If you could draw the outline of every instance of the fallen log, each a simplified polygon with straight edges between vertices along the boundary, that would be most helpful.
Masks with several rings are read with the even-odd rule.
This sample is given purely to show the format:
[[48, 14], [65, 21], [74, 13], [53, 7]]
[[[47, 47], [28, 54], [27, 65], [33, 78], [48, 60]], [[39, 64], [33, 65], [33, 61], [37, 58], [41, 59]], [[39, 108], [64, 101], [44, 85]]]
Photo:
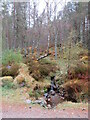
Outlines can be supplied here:
[[43, 56], [41, 56], [36, 60], [38, 61], [50, 55], [52, 53], [48, 53]]

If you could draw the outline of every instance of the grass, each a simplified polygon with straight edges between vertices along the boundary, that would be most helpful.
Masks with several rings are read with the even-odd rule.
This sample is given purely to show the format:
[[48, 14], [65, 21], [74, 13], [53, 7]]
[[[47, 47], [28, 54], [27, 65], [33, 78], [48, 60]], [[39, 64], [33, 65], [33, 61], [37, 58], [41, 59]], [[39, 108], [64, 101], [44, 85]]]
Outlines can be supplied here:
[[13, 89], [9, 89], [6, 87], [0, 87], [0, 90], [2, 90], [2, 96], [10, 95], [10, 97], [13, 93], [14, 95], [15, 90]]
[[2, 64], [5, 65], [6, 65], [13, 62], [18, 63], [22, 62], [23, 58], [20, 52], [20, 51], [15, 52], [12, 50], [7, 50], [3, 52], [2, 55]]
[[82, 108], [80, 109], [84, 108], [88, 109], [88, 102], [87, 104], [85, 103], [86, 104], [82, 103], [78, 103], [66, 102], [61, 103], [63, 104], [58, 104], [57, 107], [59, 109], [72, 108]]
[[25, 94], [23, 95], [24, 94], [20, 95], [20, 90], [22, 89], [8, 89], [4, 87], [1, 88], [0, 86], [0, 90], [2, 90], [2, 101], [4, 101], [4, 102], [12, 104], [12, 103], [16, 104], [14, 103], [18, 104], [17, 103], [19, 104], [24, 103], [24, 100], [21, 100], [22, 97], [26, 95]]
[[[82, 53], [88, 53], [88, 50], [87, 50], [76, 45], [73, 45], [70, 50], [70, 59], [74, 60], [78, 60], [79, 54]], [[64, 54], [61, 53], [61, 56], [67, 58], [68, 60], [69, 48], [66, 46], [68, 45], [65, 46], [66, 50], [64, 50]]]

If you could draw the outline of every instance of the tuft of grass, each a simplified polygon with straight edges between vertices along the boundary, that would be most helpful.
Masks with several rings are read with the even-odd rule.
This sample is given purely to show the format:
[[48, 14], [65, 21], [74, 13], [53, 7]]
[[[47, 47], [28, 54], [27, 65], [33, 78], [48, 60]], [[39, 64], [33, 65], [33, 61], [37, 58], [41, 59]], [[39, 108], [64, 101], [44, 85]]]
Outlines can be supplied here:
[[7, 50], [3, 52], [2, 55], [2, 63], [3, 65], [7, 65], [7, 64], [15, 62], [16, 63], [22, 62], [23, 58], [20, 52], [20, 51], [15, 52], [12, 50]]

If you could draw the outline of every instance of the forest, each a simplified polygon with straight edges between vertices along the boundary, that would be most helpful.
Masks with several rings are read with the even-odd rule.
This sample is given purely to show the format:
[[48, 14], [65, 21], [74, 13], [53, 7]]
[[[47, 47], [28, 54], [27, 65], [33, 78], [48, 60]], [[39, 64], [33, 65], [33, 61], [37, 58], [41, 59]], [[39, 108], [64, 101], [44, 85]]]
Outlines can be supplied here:
[[2, 30], [0, 40], [0, 73], [0, 90], [2, 102], [2, 118], [47, 118], [53, 117], [54, 118], [88, 118], [88, 100], [90, 92], [88, 87], [90, 83], [89, 79], [90, 77], [89, 73], [90, 69], [89, 64], [89, 35], [90, 17], [89, 12], [90, 2], [74, 2], [71, 0], [41, 0], [43, 1], [37, 0], [28, 0], [28, 2], [13, 2], [5, 1], [0, 3], [0, 20], [2, 24], [1, 27]]

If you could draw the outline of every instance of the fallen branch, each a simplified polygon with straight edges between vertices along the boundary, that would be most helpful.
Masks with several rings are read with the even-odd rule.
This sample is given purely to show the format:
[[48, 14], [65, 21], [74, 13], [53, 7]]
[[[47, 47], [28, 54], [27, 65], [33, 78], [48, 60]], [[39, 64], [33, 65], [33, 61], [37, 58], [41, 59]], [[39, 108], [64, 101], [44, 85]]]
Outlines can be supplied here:
[[39, 56], [41, 57], [36, 60], [38, 61], [50, 55], [52, 53], [48, 53], [43, 56]]

